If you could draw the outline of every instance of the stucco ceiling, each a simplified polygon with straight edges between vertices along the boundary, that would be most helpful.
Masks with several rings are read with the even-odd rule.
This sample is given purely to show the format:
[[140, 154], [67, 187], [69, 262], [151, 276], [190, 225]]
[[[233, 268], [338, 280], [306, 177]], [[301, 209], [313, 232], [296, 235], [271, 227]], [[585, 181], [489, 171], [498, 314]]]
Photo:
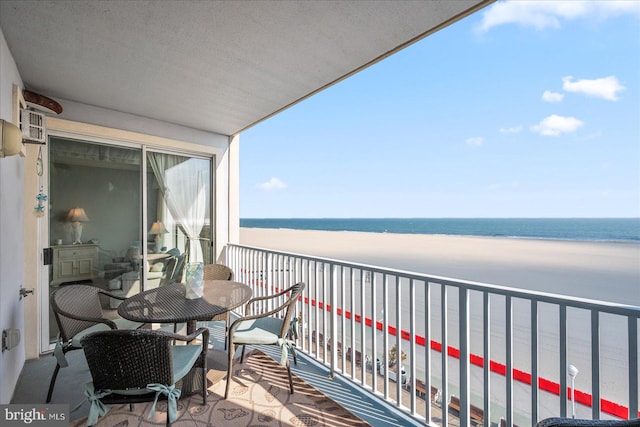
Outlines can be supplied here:
[[26, 88], [51, 97], [70, 100], [226, 135], [237, 133], [416, 41], [491, 2], [486, 0], [410, 1], [124, 1], [51, 1], [1, 0], [0, 5], [0, 25]]

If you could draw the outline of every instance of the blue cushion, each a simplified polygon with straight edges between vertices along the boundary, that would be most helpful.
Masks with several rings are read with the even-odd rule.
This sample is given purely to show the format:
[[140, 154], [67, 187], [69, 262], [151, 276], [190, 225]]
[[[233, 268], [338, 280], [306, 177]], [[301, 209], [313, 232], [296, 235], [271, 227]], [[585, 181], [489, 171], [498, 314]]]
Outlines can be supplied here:
[[174, 380], [176, 382], [185, 376], [191, 369], [201, 353], [202, 349], [202, 345], [177, 345], [171, 347], [172, 351]]
[[261, 344], [275, 344], [279, 340], [283, 324], [283, 319], [271, 317], [263, 317], [265, 318], [254, 319], [240, 322], [240, 323], [233, 333], [233, 339], [234, 343]]
[[180, 254], [180, 250], [176, 248], [169, 249], [166, 253], [171, 255], [175, 257], [178, 257]]

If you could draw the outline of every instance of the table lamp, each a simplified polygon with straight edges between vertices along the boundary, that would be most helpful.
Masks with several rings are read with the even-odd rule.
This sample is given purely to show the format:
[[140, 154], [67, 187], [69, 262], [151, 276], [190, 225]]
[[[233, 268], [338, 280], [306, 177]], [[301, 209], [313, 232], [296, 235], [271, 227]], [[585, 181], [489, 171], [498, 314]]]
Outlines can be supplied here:
[[83, 222], [88, 222], [89, 220], [83, 208], [77, 207], [69, 210], [67, 217], [67, 221], [72, 222], [73, 238], [73, 244], [82, 244], [81, 236], [83, 227]]
[[157, 221], [152, 224], [152, 225], [148, 233], [150, 235], [155, 235], [155, 240], [156, 252], [158, 252], [160, 247], [161, 247], [161, 241], [160, 243], [161, 238], [160, 235], [168, 233], [167, 229], [165, 227], [162, 222], [158, 221]]

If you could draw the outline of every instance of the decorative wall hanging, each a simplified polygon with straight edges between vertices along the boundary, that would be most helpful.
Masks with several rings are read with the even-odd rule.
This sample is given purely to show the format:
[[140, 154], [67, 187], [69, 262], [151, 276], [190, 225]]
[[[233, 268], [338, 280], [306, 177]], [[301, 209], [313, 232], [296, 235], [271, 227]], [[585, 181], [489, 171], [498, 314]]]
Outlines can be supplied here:
[[38, 156], [36, 162], [36, 171], [39, 178], [39, 192], [36, 197], [37, 204], [34, 208], [34, 214], [36, 217], [40, 217], [44, 216], [45, 212], [45, 206], [44, 204], [47, 200], [47, 196], [43, 190], [42, 178], [43, 172], [42, 147], [39, 148]]
[[53, 113], [58, 114], [62, 113], [63, 109], [61, 105], [56, 101], [50, 98], [40, 94], [39, 94], [26, 89], [22, 91], [27, 106], [47, 113]]

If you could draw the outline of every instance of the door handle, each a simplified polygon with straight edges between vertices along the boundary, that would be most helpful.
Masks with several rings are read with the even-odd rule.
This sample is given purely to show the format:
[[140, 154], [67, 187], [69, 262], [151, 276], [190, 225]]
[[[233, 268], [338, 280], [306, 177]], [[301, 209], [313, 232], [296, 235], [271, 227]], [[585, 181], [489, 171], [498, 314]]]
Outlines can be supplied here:
[[29, 295], [34, 293], [34, 289], [27, 289], [23, 287], [21, 287], [19, 292], [20, 294], [20, 300], [22, 300], [22, 298], [26, 298]]

